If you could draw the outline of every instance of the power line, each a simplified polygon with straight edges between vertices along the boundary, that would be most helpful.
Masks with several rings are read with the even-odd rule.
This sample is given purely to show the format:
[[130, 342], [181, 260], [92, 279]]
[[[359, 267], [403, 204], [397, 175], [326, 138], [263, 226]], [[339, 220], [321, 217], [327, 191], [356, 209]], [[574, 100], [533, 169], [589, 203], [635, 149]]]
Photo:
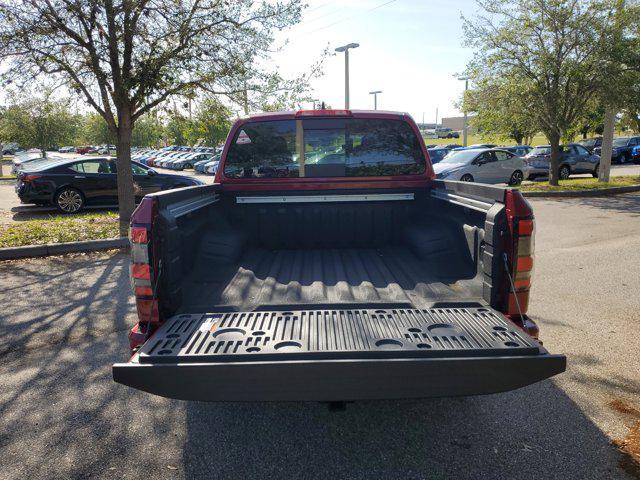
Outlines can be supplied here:
[[[373, 11], [395, 2], [398, 0], [388, 0], [388, 1], [368, 9], [362, 12], [339, 19], [334, 22], [316, 29], [310, 31], [302, 32], [296, 34], [289, 40], [296, 40], [303, 37], [308, 35], [331, 27], [335, 25], [352, 19], [356, 17], [361, 17]], [[299, 26], [307, 22], [301, 22]], [[331, 12], [334, 13], [338, 10]], [[291, 45], [291, 43], [288, 44]]]
[[311, 8], [304, 13], [308, 13], [322, 8], [326, 6], [337, 2], [333, 1], [329, 1], [324, 3], [323, 3], [315, 7]]
[[388, 1], [367, 10], [357, 15], [353, 15], [349, 16], [337, 21], [306, 33], [311, 34], [331, 27], [335, 25], [352, 19], [358, 16], [358, 17], [363, 16], [373, 11], [395, 2], [398, 0], [388, 0]]

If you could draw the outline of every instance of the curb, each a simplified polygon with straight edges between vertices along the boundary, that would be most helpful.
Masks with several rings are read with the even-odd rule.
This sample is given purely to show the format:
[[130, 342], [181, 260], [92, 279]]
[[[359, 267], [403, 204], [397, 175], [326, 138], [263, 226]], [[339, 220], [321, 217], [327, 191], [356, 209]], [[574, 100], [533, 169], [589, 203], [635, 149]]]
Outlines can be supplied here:
[[536, 198], [570, 197], [589, 197], [606, 196], [640, 191], [640, 185], [631, 185], [633, 186], [615, 187], [600, 189], [569, 191], [530, 192], [521, 192], [525, 197]]
[[4, 183], [11, 184], [15, 184], [16, 180], [15, 176], [14, 178], [0, 178], [0, 184], [6, 184]]
[[0, 248], [0, 260], [8, 260], [32, 257], [40, 257], [67, 254], [67, 253], [88, 252], [113, 249], [124, 249], [129, 248], [129, 238], [121, 238], [101, 240], [95, 240], [39, 245], [33, 245], [14, 247]]

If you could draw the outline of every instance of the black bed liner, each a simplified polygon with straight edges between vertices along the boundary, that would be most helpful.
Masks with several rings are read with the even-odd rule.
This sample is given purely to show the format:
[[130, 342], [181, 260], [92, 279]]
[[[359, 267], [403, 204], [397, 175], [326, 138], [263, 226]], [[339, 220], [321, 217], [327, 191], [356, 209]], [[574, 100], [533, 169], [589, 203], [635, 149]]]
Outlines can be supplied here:
[[290, 312], [255, 312], [194, 315], [180, 315], [167, 322], [140, 351], [139, 363], [222, 361], [255, 361], [268, 358], [274, 359], [388, 358], [400, 355], [404, 357], [428, 357], [518, 355], [535, 355], [539, 353], [539, 344], [529, 338], [512, 323], [486, 308], [444, 308], [440, 309], [336, 310], [310, 310]]
[[367, 309], [216, 313], [179, 315], [166, 322], [127, 364], [116, 364], [113, 371], [116, 381], [153, 393], [174, 398], [200, 400], [342, 400], [421, 397], [491, 393], [520, 387], [564, 371], [565, 357], [548, 354], [535, 340], [529, 337], [503, 316], [486, 306], [420, 309]]

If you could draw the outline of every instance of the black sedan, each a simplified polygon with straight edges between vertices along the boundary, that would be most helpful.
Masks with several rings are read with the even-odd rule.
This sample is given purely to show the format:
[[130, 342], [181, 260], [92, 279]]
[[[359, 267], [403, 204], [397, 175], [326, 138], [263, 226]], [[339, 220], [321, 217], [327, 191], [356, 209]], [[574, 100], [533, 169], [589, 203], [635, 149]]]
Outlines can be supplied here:
[[[40, 162], [32, 168], [27, 168], [19, 172], [17, 179], [16, 192], [22, 203], [56, 206], [63, 213], [75, 213], [87, 206], [108, 206], [117, 204], [116, 160], [112, 158], [103, 158], [79, 159], [52, 159], [46, 162]], [[200, 180], [182, 175], [161, 174], [136, 162], [132, 162], [132, 167], [136, 200], [139, 201], [144, 195], [163, 190], [204, 184]]]

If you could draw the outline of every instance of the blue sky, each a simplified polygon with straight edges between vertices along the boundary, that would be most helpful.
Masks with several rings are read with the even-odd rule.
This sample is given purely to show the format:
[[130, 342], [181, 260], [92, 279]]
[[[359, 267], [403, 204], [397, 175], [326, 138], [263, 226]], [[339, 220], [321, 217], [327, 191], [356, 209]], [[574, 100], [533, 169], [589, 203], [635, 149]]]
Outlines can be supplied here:
[[[300, 25], [277, 36], [279, 43], [289, 38], [289, 43], [272, 58], [282, 74], [296, 76], [318, 58], [328, 44], [332, 52], [335, 47], [352, 42], [360, 43], [360, 47], [350, 52], [350, 86], [351, 108], [373, 109], [373, 96], [367, 93], [373, 90], [384, 90], [378, 98], [378, 109], [408, 111], [416, 121], [422, 121], [423, 111], [427, 122], [435, 121], [436, 106], [440, 117], [459, 114], [454, 105], [463, 90], [463, 82], [456, 80], [454, 74], [462, 72], [472, 55], [470, 50], [462, 47], [462, 27], [461, 14], [472, 17], [477, 7], [473, 0], [446, 1], [442, 0], [359, 0], [345, 1], [309, 0]], [[325, 63], [324, 76], [313, 82], [315, 97], [326, 101], [333, 107], [340, 108], [344, 107], [344, 56], [340, 54], [328, 58]]]

